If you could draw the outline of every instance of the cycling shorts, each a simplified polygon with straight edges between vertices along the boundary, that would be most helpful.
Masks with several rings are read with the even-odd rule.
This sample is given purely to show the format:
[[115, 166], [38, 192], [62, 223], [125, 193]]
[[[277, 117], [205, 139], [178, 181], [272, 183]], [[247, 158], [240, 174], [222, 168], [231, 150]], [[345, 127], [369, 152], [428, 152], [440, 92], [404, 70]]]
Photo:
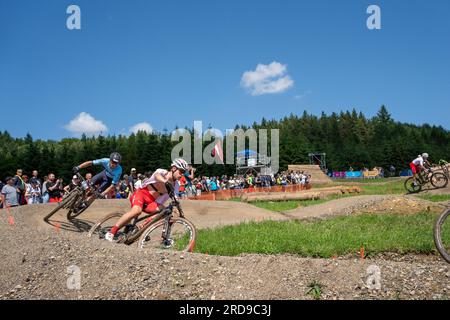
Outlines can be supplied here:
[[131, 205], [132, 207], [137, 205], [137, 206], [141, 207], [143, 211], [147, 213], [151, 213], [157, 210], [158, 210], [158, 204], [155, 199], [150, 193], [150, 191], [146, 188], [141, 188], [143, 189], [138, 189], [131, 195], [130, 199]]
[[411, 169], [413, 174], [416, 174], [421, 172], [421, 168], [420, 165], [416, 165], [412, 162], [410, 163], [410, 167]]

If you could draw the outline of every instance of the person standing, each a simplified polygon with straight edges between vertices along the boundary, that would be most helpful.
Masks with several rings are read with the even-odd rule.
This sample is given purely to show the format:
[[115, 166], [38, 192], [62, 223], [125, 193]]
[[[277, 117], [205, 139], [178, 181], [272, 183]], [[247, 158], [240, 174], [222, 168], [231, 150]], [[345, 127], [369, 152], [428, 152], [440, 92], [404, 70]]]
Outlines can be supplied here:
[[33, 179], [35, 179], [39, 185], [40, 188], [42, 188], [42, 182], [38, 177], [38, 172], [37, 170], [33, 170], [32, 172], [32, 176], [30, 180]]
[[44, 181], [43, 181], [41, 190], [42, 196], [42, 203], [48, 203], [49, 201], [49, 196], [47, 188], [48, 176], [44, 176]]
[[4, 208], [15, 207], [19, 205], [18, 198], [18, 194], [17, 189], [14, 184], [15, 182], [14, 178], [10, 177], [6, 177], [6, 185], [2, 187], [1, 194], [1, 201], [3, 205]]
[[25, 186], [25, 184], [22, 177], [23, 172], [22, 169], [17, 169], [16, 174], [14, 178], [14, 187], [16, 188], [17, 192], [17, 200], [19, 205], [21, 205], [23, 200], [24, 200]]
[[62, 186], [62, 182], [60, 179], [56, 180], [54, 174], [50, 173], [48, 177], [47, 186], [47, 191], [49, 195], [49, 202], [52, 203], [57, 202], [61, 202], [62, 198], [62, 191], [61, 193]]
[[132, 168], [129, 176], [128, 177], [127, 181], [128, 187], [131, 193], [134, 193], [135, 189], [135, 184], [138, 179], [137, 172], [136, 168]]
[[30, 204], [35, 204], [42, 203], [41, 190], [41, 188], [39, 182], [36, 178], [32, 178], [27, 186], [25, 197], [27, 199], [27, 203]]

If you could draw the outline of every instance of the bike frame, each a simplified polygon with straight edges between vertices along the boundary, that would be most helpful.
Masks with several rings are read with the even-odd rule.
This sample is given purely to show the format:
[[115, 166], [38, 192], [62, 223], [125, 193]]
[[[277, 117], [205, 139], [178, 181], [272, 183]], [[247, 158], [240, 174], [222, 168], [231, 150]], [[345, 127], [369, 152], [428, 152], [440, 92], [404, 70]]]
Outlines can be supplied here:
[[170, 220], [173, 216], [173, 210], [175, 207], [178, 211], [181, 218], [184, 218], [184, 214], [181, 208], [180, 202], [176, 198], [173, 193], [170, 196], [172, 201], [170, 205], [165, 208], [154, 213], [147, 214], [142, 217], [138, 218], [134, 218], [132, 222], [131, 221], [131, 226], [137, 228], [139, 233], [140, 233], [150, 225], [156, 223], [161, 220], [165, 219], [162, 237], [166, 241], [170, 236], [171, 227], [170, 224]]

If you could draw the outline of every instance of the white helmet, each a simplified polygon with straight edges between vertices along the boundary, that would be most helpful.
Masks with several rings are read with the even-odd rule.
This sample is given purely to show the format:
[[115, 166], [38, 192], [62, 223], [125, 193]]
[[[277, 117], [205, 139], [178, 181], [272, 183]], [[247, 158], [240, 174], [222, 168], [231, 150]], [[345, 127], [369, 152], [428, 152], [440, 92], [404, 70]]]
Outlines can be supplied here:
[[428, 153], [423, 153], [422, 156], [422, 158], [429, 158], [429, 157]]
[[179, 159], [175, 159], [172, 163], [171, 166], [174, 166], [179, 169], [186, 171], [188, 170], [188, 166], [189, 166], [187, 162], [183, 159], [181, 158], [177, 158]]

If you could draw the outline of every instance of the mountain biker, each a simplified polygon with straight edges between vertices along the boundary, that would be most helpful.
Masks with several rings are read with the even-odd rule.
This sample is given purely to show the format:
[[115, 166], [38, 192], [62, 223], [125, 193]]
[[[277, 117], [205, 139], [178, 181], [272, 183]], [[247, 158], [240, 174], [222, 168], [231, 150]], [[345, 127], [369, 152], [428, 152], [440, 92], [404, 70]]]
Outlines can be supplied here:
[[122, 172], [122, 168], [120, 164], [122, 159], [121, 155], [117, 152], [112, 152], [109, 158], [104, 158], [85, 162], [73, 168], [73, 172], [76, 174], [82, 169], [95, 165], [102, 165], [104, 168], [104, 170], [92, 178], [91, 182], [91, 186], [100, 185], [96, 192], [100, 193], [103, 197], [107, 194], [118, 185]]
[[112, 242], [117, 240], [117, 231], [124, 226], [134, 218], [138, 217], [143, 211], [147, 213], [154, 213], [164, 208], [164, 204], [169, 198], [169, 193], [173, 191], [176, 195], [178, 191], [178, 183], [176, 183], [184, 174], [188, 168], [188, 164], [184, 159], [178, 158], [172, 162], [170, 170], [158, 169], [154, 172], [150, 178], [146, 178], [142, 183], [141, 188], [135, 191], [130, 198], [131, 206], [131, 210], [124, 214], [116, 223], [109, 232], [105, 234], [105, 239]]
[[412, 171], [414, 179], [417, 179], [421, 171], [426, 170], [426, 169], [425, 165], [429, 165], [428, 159], [429, 157], [428, 153], [422, 153], [424, 154], [420, 155], [410, 163], [410, 167]]

